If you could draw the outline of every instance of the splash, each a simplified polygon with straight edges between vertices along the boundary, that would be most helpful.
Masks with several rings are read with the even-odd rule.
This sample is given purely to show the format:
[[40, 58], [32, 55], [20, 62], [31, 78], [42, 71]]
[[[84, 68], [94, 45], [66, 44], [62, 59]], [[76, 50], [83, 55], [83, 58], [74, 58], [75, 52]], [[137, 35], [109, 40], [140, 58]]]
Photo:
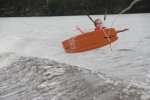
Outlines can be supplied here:
[[122, 10], [119, 14], [113, 21], [111, 25], [111, 28], [115, 22], [119, 17], [119, 16], [132, 8], [134, 4], [135, 4], [140, 1], [143, 1], [141, 0], [134, 0], [126, 9]]

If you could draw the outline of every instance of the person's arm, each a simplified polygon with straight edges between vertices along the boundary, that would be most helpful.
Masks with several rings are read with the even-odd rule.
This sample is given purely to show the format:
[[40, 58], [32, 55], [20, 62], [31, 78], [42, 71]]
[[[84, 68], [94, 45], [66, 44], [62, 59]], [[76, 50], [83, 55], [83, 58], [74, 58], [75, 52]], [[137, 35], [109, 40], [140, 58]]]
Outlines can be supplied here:
[[82, 33], [86, 33], [84, 31], [77, 26], [76, 29], [80, 31]]
[[123, 32], [128, 30], [130, 30], [126, 28], [122, 30], [116, 30], [116, 33]]

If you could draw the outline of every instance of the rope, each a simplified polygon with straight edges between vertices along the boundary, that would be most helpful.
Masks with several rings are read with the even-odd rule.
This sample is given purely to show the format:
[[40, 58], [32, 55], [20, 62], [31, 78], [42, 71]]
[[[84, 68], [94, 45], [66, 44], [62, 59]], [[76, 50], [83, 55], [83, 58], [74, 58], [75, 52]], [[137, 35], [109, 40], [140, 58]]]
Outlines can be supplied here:
[[111, 28], [115, 22], [120, 16], [122, 14], [131, 9], [133, 5], [140, 1], [143, 1], [141, 0], [134, 0], [127, 8], [121, 11], [118, 15], [113, 21], [111, 25]]
[[[107, 38], [109, 43], [109, 47], [112, 52], [112, 47], [110, 37], [109, 39], [109, 34], [106, 33], [104, 29], [102, 29], [102, 30], [104, 34]], [[104, 19], [103, 26], [105, 26], [105, 22], [107, 13], [107, 8], [105, 14]], [[110, 33], [110, 28], [109, 31], [108, 33]]]
[[[111, 41], [109, 37], [109, 34], [108, 36], [104, 29], [102, 29], [102, 30], [107, 38], [109, 42], [109, 46], [111, 51], [112, 51]], [[110, 32], [110, 29], [109, 30]]]

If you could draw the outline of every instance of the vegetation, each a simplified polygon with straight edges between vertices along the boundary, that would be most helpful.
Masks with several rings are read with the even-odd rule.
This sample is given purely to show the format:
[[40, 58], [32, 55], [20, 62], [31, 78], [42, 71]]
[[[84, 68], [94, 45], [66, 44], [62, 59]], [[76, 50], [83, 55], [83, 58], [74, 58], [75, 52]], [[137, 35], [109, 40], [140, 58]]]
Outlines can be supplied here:
[[[0, 0], [0, 16], [51, 16], [70, 15], [81, 15], [88, 14], [88, 13], [106, 8], [108, 9], [108, 13], [115, 14], [120, 12], [124, 9], [129, 6], [129, 4], [134, 0]], [[150, 0], [141, 0], [141, 1], [137, 3], [128, 11], [125, 13], [146, 13], [150, 12]]]

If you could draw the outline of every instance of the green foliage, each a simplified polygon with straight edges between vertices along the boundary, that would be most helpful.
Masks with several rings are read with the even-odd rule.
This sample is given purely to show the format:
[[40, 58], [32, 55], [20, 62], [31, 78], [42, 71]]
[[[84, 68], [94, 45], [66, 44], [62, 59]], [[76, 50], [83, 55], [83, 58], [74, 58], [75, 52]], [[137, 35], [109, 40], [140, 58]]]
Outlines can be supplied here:
[[[89, 14], [87, 13], [92, 12], [100, 10], [106, 8], [108, 9], [108, 13], [118, 13], [122, 11], [124, 9], [129, 6], [129, 4], [134, 0], [0, 0], [0, 16], [50, 16], [69, 15], [76, 15]], [[133, 6], [134, 7], [127, 12], [125, 13], [141, 13], [150, 12], [150, 0], [141, 0], [143, 1], [139, 2]]]

